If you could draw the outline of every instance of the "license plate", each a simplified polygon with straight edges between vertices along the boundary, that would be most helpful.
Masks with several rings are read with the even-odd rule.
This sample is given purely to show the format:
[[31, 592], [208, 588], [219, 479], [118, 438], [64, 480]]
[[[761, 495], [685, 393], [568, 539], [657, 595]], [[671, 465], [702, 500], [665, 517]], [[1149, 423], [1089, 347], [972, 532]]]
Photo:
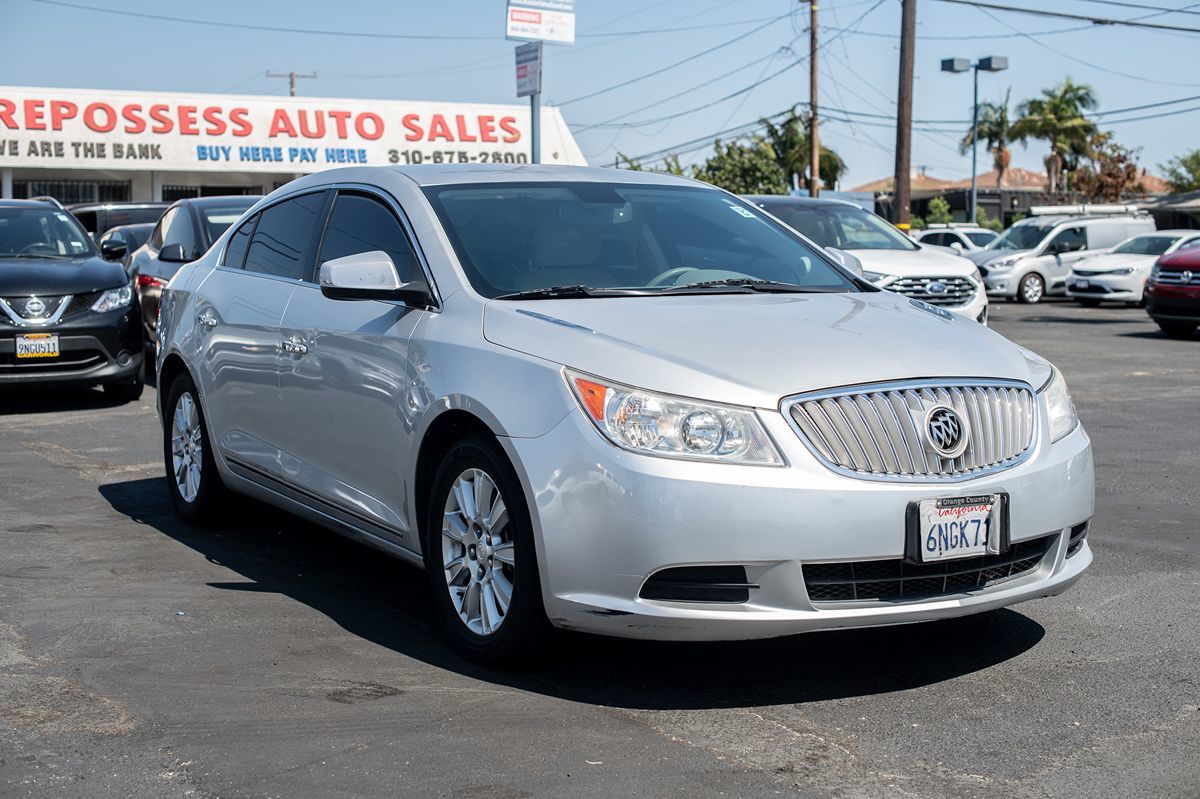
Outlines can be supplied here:
[[46, 358], [54, 358], [60, 355], [58, 335], [45, 333], [21, 335], [16, 336], [16, 355], [17, 359]]
[[999, 552], [999, 495], [990, 494], [961, 497], [922, 500], [918, 506], [919, 557], [922, 562], [933, 562], [988, 554], [990, 542], [992, 552]]
[[1085, 289], [1090, 287], [1090, 282], [1086, 280], [1078, 280], [1074, 282], [1074, 288]]

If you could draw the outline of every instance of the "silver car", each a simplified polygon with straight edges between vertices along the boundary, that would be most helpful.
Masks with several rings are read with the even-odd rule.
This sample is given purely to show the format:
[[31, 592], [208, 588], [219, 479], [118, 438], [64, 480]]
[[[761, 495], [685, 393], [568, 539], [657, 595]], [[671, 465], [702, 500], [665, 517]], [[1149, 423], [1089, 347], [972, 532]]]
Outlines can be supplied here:
[[167, 481], [174, 504], [188, 522], [214, 518], [228, 489], [256, 497], [426, 568], [452, 644], [471, 657], [488, 662], [530, 654], [549, 627], [652, 639], [748, 639], [834, 628], [896, 624], [975, 613], [1061, 592], [1079, 578], [1093, 558], [1085, 538], [1094, 503], [1092, 453], [1061, 374], [1043, 359], [958, 314], [873, 287], [813, 243], [735, 195], [687, 179], [584, 167], [431, 167], [335, 169], [293, 181], [253, 206], [201, 259], [182, 268], [163, 293], [158, 361]]

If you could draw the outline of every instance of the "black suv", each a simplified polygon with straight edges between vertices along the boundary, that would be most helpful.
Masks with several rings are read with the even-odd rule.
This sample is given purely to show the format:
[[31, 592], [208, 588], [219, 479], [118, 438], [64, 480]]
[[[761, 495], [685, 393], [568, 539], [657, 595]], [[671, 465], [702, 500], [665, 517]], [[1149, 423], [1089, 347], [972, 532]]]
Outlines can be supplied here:
[[107, 243], [102, 253], [72, 214], [38, 201], [0, 200], [0, 386], [15, 384], [63, 384], [102, 385], [107, 394], [128, 402], [140, 397], [143, 387], [143, 354], [140, 313], [133, 297], [133, 286], [119, 260], [126, 254], [123, 243]]
[[144, 223], [156, 223], [168, 205], [166, 202], [126, 202], [122, 203], [76, 204], [68, 206], [68, 210], [76, 217], [94, 240], [106, 231], [117, 226]]

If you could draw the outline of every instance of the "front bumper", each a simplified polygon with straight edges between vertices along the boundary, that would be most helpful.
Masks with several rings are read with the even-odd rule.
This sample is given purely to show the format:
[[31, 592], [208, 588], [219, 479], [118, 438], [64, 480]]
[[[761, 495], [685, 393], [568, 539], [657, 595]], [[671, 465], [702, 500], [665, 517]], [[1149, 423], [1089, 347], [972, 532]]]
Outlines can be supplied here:
[[[121, 381], [139, 374], [144, 359], [141, 319], [135, 304], [125, 309], [102, 314], [89, 312], [70, 320], [46, 327], [18, 327], [10, 325], [0, 326], [0, 386], [64, 384], [94, 385]], [[25, 360], [16, 359], [16, 336], [28, 333], [51, 333], [59, 336], [60, 355], [56, 358]]]
[[[898, 624], [975, 613], [1061, 592], [1076, 580], [1092, 560], [1086, 543], [1069, 560], [1066, 556], [1068, 530], [1093, 516], [1093, 470], [1089, 439], [1081, 427], [1051, 446], [1043, 430], [1028, 460], [1003, 472], [959, 483], [873, 482], [835, 474], [817, 462], [778, 413], [759, 412], [789, 464], [783, 468], [751, 467], [670, 460], [628, 453], [609, 445], [577, 411], [539, 438], [505, 440], [534, 506], [533, 518], [547, 615], [556, 626], [624, 637], [687, 640], [751, 639], [842, 627]], [[823, 602], [810, 600], [802, 572], [805, 563], [895, 559], [905, 557], [905, 511], [910, 500], [994, 492], [1009, 494], [1009, 532], [1012, 543], [1056, 535], [1036, 569], [992, 587], [905, 601]], [[638, 596], [649, 576], [666, 567], [744, 565], [751, 589], [748, 602], [663, 602]]]
[[1200, 286], [1169, 286], [1157, 285], [1147, 291], [1147, 312], [1154, 320], [1189, 322], [1200, 323]]
[[1101, 275], [1082, 277], [1071, 275], [1067, 282], [1067, 296], [1076, 299], [1085, 299], [1108, 301], [1141, 302], [1145, 283], [1145, 276], [1134, 273], [1127, 275]]

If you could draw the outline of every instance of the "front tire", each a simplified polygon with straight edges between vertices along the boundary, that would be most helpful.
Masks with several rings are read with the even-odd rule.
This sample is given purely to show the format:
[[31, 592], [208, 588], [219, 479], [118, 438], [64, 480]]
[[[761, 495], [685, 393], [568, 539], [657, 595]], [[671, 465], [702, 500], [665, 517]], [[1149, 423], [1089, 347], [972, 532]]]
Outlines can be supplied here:
[[1159, 321], [1157, 324], [1165, 335], [1171, 338], [1182, 339], [1192, 338], [1199, 325], [1185, 322], [1173, 322]]
[[496, 441], [474, 436], [456, 443], [444, 457], [433, 478], [423, 539], [424, 557], [438, 611], [453, 648], [469, 659], [488, 665], [532, 656], [549, 626], [542, 605], [537, 559], [528, 509], [517, 475]]
[[1045, 293], [1045, 281], [1038, 273], [1029, 273], [1022, 278], [1018, 286], [1017, 293], [1017, 298], [1019, 302], [1027, 304], [1035, 304], [1041, 301]]
[[163, 446], [168, 488], [173, 503], [180, 517], [188, 523], [199, 524], [214, 518], [228, 494], [216, 467], [215, 458], [195, 385], [189, 375], [185, 373], [177, 377], [170, 388], [166, 405], [167, 413], [163, 427]]

